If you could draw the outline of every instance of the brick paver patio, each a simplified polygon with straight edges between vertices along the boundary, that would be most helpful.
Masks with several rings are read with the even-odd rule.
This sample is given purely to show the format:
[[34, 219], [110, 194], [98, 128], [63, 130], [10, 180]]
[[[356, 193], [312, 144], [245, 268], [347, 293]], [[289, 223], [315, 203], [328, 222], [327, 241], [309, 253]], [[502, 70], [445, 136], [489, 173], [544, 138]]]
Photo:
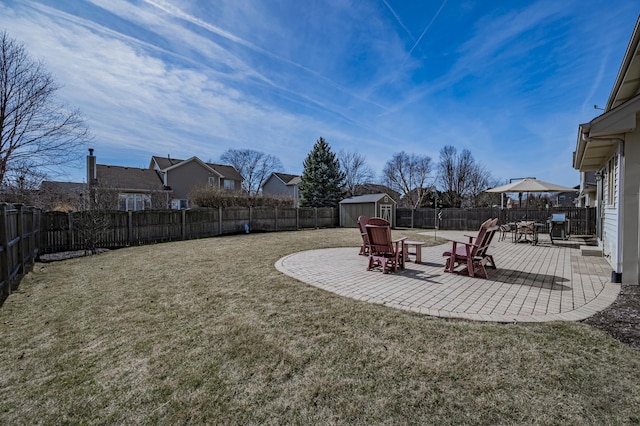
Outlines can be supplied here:
[[[358, 255], [358, 247], [313, 250], [296, 253], [280, 259], [276, 264], [278, 270], [310, 285], [350, 298], [440, 317], [451, 317], [486, 321], [509, 322], [572, 321], [584, 319], [609, 306], [619, 294], [620, 285], [610, 282], [611, 268], [602, 257], [582, 257], [577, 245], [552, 245], [546, 236], [542, 236], [538, 245], [514, 243], [508, 238], [499, 242], [497, 234], [490, 248], [499, 269], [488, 269], [488, 280], [443, 272], [445, 259], [442, 254], [451, 244], [423, 248], [421, 264], [407, 262], [404, 270], [384, 275], [378, 270], [367, 271], [367, 257]], [[463, 232], [439, 232], [439, 237], [464, 241]], [[432, 232], [424, 238], [432, 238]]]

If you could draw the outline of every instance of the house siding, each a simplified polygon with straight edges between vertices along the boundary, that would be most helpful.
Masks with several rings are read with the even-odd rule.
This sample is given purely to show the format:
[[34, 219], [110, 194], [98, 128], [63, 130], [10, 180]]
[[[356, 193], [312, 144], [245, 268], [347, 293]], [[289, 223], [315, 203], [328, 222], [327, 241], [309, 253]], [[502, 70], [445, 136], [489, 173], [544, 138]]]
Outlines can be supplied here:
[[609, 159], [606, 164], [606, 173], [603, 185], [604, 214], [603, 223], [603, 234], [602, 243], [603, 253], [613, 269], [619, 272], [616, 267], [619, 261], [618, 244], [618, 232], [619, 228], [618, 219], [619, 214], [618, 197], [618, 178], [620, 162], [616, 154]]
[[640, 128], [632, 132], [625, 135], [623, 164], [621, 170], [620, 190], [622, 194], [621, 201], [622, 213], [620, 219], [621, 223], [620, 227], [622, 246], [621, 257], [619, 261], [622, 274], [622, 283], [640, 284], [640, 266], [639, 262], [640, 256], [640, 185]]
[[189, 193], [194, 187], [194, 183], [198, 183], [204, 185], [209, 181], [209, 177], [215, 177], [216, 185], [220, 184], [218, 176], [208, 170], [196, 161], [191, 161], [187, 163], [168, 171], [167, 180], [173, 191], [173, 199], [187, 199]]
[[292, 207], [299, 207], [299, 193], [297, 184], [290, 184], [288, 185], [285, 183], [278, 177], [274, 175], [271, 175], [262, 186], [262, 194], [266, 196], [272, 196], [287, 197], [292, 199]]
[[281, 195], [288, 196], [293, 198], [295, 194], [294, 193], [294, 185], [288, 186], [286, 185], [276, 177], [272, 176], [263, 186], [263, 194], [277, 195]]

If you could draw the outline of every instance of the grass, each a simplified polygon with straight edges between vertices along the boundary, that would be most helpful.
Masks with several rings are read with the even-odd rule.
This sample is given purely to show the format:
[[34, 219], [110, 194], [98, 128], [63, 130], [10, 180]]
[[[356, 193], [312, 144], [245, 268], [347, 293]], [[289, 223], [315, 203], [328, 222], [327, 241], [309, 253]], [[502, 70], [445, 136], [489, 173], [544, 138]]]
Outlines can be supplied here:
[[[200, 423], [225, 424], [635, 424], [640, 423], [640, 354], [582, 323], [501, 324], [439, 319], [343, 298], [309, 286], [277, 272], [273, 264], [282, 256], [302, 250], [326, 247], [360, 245], [356, 229], [333, 229], [308, 231], [242, 235], [129, 248], [95, 256], [36, 266], [0, 309], [0, 390], [0, 424], [87, 424], [91, 423], [150, 424]], [[397, 233], [419, 239], [412, 230]]]

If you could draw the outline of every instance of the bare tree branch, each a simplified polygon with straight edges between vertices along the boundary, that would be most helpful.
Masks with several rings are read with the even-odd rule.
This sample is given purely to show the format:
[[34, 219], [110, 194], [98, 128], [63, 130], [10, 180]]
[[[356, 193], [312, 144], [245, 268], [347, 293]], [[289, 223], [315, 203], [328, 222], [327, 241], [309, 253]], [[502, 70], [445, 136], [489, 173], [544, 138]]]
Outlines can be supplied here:
[[274, 172], [282, 170], [282, 162], [276, 157], [262, 152], [249, 149], [228, 149], [221, 157], [221, 161], [233, 166], [243, 177], [242, 187], [250, 195], [255, 195], [259, 192], [267, 178]]
[[403, 151], [393, 155], [392, 159], [387, 162], [382, 173], [390, 188], [401, 193], [403, 197], [404, 204], [413, 208], [417, 208], [421, 206], [425, 198], [429, 192], [429, 186], [427, 182], [432, 171], [431, 158], [427, 156], [420, 156], [413, 154], [409, 155]]
[[338, 161], [339, 159], [341, 169], [345, 176], [345, 188], [346, 196], [353, 196], [357, 187], [366, 183], [371, 182], [375, 179], [375, 175], [373, 171], [366, 163], [366, 158], [362, 155], [354, 151], [349, 152], [342, 150], [338, 154]]
[[[91, 138], [79, 112], [69, 110], [54, 97], [59, 88], [41, 62], [32, 61], [23, 45], [10, 38], [5, 31], [0, 36], [0, 185], [4, 183], [5, 177], [12, 172], [24, 173], [38, 169], [49, 170], [68, 163], [80, 157], [80, 147]], [[23, 169], [28, 165], [29, 170]]]

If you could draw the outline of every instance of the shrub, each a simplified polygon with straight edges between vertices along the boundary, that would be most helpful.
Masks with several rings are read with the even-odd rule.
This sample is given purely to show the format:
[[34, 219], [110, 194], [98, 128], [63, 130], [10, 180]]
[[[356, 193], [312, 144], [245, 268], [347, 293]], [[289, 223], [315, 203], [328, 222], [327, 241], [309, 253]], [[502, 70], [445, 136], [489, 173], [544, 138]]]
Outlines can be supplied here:
[[293, 207], [293, 201], [291, 197], [281, 196], [251, 196], [247, 193], [243, 191], [231, 191], [205, 185], [194, 188], [189, 194], [189, 198], [193, 204], [199, 207], [206, 207], [210, 208], [227, 207]]

